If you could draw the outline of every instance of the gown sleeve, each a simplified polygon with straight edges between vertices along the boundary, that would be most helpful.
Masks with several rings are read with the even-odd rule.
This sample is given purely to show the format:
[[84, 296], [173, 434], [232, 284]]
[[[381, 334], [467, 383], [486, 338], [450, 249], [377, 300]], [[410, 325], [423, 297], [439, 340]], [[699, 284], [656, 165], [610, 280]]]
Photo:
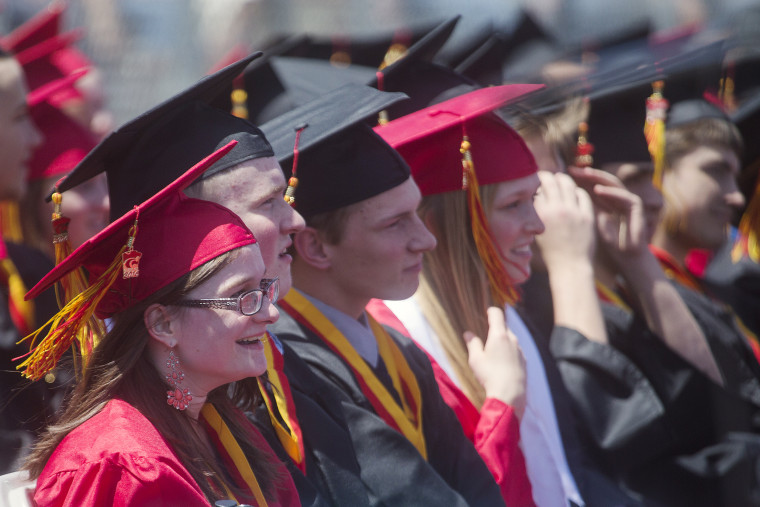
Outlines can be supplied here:
[[148, 507], [183, 505], [188, 506], [207, 506], [208, 502], [198, 487], [184, 470], [177, 470], [175, 466], [158, 458], [154, 459], [127, 455], [113, 455], [101, 460], [84, 463], [76, 469], [62, 470], [43, 474], [38, 480], [34, 498], [38, 507], [75, 507], [107, 505], [117, 507], [138, 505]]

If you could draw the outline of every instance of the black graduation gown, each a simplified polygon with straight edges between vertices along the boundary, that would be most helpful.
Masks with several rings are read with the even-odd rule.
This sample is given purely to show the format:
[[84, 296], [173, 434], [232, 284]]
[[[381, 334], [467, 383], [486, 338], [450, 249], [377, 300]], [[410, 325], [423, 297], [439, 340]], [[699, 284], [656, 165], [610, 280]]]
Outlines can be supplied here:
[[[708, 341], [725, 378], [725, 387], [718, 386], [672, 351], [656, 336], [650, 332], [644, 322], [620, 308], [605, 304], [603, 308], [608, 329], [609, 345], [595, 343], [574, 332], [567, 333], [560, 339], [552, 338], [551, 349], [557, 359], [564, 382], [573, 399], [573, 408], [579, 420], [582, 441], [601, 467], [617, 477], [624, 485], [643, 497], [646, 505], [683, 506], [757, 505], [758, 500], [758, 457], [760, 453], [760, 386], [731, 338], [715, 336], [715, 328], [706, 330]], [[719, 324], [710, 319], [715, 316], [704, 312], [696, 318], [702, 327]], [[686, 293], [687, 306], [694, 308], [693, 296]]]
[[[312, 332], [297, 322], [285, 312], [280, 311], [280, 320], [271, 328], [283, 342], [289, 345], [310, 367], [313, 373], [331, 386], [350, 433], [363, 481], [367, 485], [372, 505], [429, 505], [462, 506], [466, 505], [487, 506], [504, 504], [498, 487], [470, 441], [465, 437], [456, 417], [440, 396], [430, 364], [424, 353], [411, 341], [392, 330], [387, 330], [403, 353], [418, 381], [423, 402], [423, 429], [428, 451], [428, 462], [408, 440], [379, 417], [363, 393], [349, 366], [337, 356]], [[393, 388], [381, 360], [374, 371], [392, 393]]]
[[[362, 507], [370, 505], [367, 489], [362, 481], [351, 438], [344, 421], [333, 413], [339, 410], [339, 403], [332, 393], [331, 388], [311, 372], [308, 366], [286, 344], [282, 344], [283, 348], [284, 373], [288, 380], [304, 444], [306, 477], [286, 453], [275, 432], [266, 406], [262, 403], [254, 415], [254, 421], [277, 454], [286, 464], [297, 488], [302, 505], [315, 506], [329, 505]], [[271, 385], [267, 387], [272, 400]]]
[[707, 268], [703, 280], [709, 290], [721, 300], [730, 306], [743, 322], [756, 336], [760, 336], [760, 282], [760, 265], [745, 256], [736, 263], [731, 262], [731, 253], [732, 243], [728, 243], [720, 249]]
[[[64, 393], [59, 382], [47, 383], [45, 381], [33, 382], [24, 379], [16, 369], [18, 362], [12, 359], [28, 352], [28, 344], [17, 344], [21, 337], [12, 320], [8, 308], [8, 296], [7, 285], [0, 288], [0, 474], [12, 471], [18, 467], [23, 450], [27, 449], [48, 422], [59, 405]], [[7, 243], [8, 256], [14, 264], [26, 287], [30, 288], [53, 267], [52, 261], [38, 251], [22, 245]], [[48, 320], [57, 310], [53, 291], [46, 291], [41, 297], [39, 301], [35, 300], [35, 325], [39, 326]]]

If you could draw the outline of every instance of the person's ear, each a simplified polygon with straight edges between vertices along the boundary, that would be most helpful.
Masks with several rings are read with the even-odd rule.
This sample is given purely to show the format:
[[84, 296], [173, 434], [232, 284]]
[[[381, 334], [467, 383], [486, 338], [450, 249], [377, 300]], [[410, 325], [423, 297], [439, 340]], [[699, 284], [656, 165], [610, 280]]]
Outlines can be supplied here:
[[330, 249], [322, 236], [317, 230], [308, 226], [294, 235], [294, 245], [300, 259], [316, 269], [325, 270], [331, 266]]
[[174, 321], [172, 313], [168, 310], [166, 306], [159, 304], [152, 304], [144, 311], [144, 323], [148, 332], [152, 338], [170, 348], [176, 347], [177, 343], [176, 329], [178, 327]]

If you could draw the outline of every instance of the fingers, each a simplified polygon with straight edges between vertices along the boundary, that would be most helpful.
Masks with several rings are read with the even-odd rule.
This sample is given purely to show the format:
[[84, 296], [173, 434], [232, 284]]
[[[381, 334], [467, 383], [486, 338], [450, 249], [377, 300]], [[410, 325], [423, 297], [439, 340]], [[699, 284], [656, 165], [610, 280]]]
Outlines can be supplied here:
[[503, 309], [493, 306], [492, 306], [487, 309], [487, 314], [489, 329], [489, 336], [496, 333], [506, 333], [507, 330], [505, 317]]
[[477, 337], [475, 334], [470, 331], [465, 331], [463, 335], [468, 351], [468, 355], [471, 362], [476, 361], [483, 355], [484, 351], [484, 344], [481, 338]]
[[601, 185], [609, 187], [624, 188], [623, 183], [614, 175], [608, 172], [588, 167], [584, 168], [571, 167], [569, 170], [569, 174], [575, 179], [579, 186], [581, 186], [589, 191], [596, 185]]

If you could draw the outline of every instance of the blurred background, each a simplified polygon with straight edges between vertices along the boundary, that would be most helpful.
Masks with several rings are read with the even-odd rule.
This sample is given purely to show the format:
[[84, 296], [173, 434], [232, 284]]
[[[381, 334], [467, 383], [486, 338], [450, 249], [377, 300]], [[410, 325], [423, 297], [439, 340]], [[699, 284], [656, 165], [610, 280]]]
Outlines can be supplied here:
[[[398, 30], [425, 27], [457, 14], [463, 14], [454, 34], [438, 56], [445, 58], [491, 30], [511, 31], [523, 12], [527, 12], [560, 46], [581, 47], [639, 32], [652, 34], [692, 26], [740, 29], [743, 25], [760, 28], [760, 0], [533, 0], [526, 2], [510, 0], [262, 0], [69, 0], [64, 20], [64, 29], [79, 27], [84, 32], [77, 45], [103, 72], [106, 106], [113, 112], [115, 125], [120, 124], [198, 79], [212, 68], [236, 45], [243, 44], [252, 49], [262, 49], [280, 36], [302, 33], [330, 37], [341, 36], [351, 39], [380, 37]], [[5, 34], [50, 4], [50, 0], [0, 0], [0, 32]]]

